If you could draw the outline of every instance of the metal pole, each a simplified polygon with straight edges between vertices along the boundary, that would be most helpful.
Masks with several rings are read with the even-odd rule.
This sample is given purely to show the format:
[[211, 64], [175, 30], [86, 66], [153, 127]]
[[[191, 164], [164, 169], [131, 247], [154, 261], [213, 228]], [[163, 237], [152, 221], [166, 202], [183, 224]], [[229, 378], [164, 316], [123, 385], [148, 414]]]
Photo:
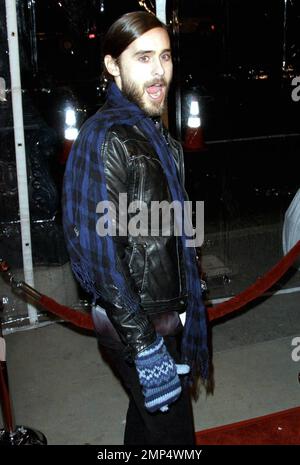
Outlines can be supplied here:
[[8, 377], [6, 359], [6, 346], [4, 338], [2, 337], [1, 322], [0, 320], [0, 402], [2, 407], [4, 428], [7, 435], [12, 435], [15, 429], [15, 426], [13, 418], [12, 407], [9, 392]]
[[[34, 288], [34, 282], [32, 256], [30, 222], [30, 216], [28, 196], [27, 174], [25, 144], [22, 101], [22, 94], [20, 72], [19, 51], [17, 21], [16, 0], [5, 0], [6, 8], [7, 31], [9, 54], [9, 59], [11, 83], [12, 104], [13, 114], [15, 147], [19, 204], [21, 233], [23, 262], [24, 276], [26, 282]], [[27, 304], [28, 313], [30, 324], [33, 325], [38, 321], [37, 311], [32, 305]]]
[[4, 445], [47, 445], [47, 440], [43, 433], [39, 431], [23, 426], [19, 426], [15, 425], [13, 416], [12, 405], [9, 390], [8, 372], [6, 362], [6, 347], [4, 338], [2, 336], [2, 330], [1, 313], [3, 309], [3, 306], [0, 302], [0, 401], [3, 413], [3, 417], [4, 429], [0, 429], [0, 447]]

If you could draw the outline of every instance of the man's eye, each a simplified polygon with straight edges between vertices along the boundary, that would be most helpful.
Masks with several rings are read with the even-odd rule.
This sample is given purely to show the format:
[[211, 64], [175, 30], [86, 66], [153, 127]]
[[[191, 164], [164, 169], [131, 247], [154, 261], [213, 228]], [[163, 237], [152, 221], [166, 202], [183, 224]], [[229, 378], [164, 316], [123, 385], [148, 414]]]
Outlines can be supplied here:
[[166, 53], [162, 55], [162, 59], [165, 61], [170, 61], [171, 59], [171, 55], [170, 53]]
[[139, 59], [140, 62], [145, 63], [149, 61], [150, 57], [148, 56], [140, 56]]

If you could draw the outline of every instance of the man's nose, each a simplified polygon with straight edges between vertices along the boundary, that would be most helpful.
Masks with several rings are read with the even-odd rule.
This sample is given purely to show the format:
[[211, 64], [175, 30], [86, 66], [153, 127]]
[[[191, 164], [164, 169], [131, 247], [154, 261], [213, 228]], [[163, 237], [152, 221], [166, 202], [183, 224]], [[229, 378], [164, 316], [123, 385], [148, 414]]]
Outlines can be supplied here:
[[161, 58], [158, 58], [153, 61], [153, 69], [152, 71], [154, 75], [164, 76], [163, 75], [165, 74], [165, 70], [163, 64], [160, 59]]

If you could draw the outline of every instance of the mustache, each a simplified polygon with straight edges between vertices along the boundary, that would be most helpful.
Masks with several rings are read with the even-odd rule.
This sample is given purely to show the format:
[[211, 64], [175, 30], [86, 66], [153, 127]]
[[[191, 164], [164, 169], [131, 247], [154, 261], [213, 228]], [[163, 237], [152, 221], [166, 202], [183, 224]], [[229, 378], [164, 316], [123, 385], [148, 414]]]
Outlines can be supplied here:
[[163, 78], [159, 78], [148, 81], [145, 83], [144, 84], [144, 88], [147, 88], [155, 85], [159, 85], [167, 87], [167, 83], [165, 79]]

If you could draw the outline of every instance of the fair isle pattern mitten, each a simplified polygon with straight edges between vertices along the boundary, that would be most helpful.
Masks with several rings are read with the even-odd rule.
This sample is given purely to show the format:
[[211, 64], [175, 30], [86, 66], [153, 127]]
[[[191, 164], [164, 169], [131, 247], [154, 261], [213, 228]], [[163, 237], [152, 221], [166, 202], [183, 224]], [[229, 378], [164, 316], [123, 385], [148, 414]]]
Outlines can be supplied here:
[[145, 399], [145, 406], [148, 411], [153, 412], [160, 410], [163, 412], [168, 410], [168, 405], [177, 400], [181, 392], [181, 384], [177, 373], [186, 374], [190, 368], [186, 365], [182, 368], [181, 364], [177, 366], [169, 354], [161, 336], [157, 336], [156, 341], [136, 356], [135, 362], [140, 382]]

